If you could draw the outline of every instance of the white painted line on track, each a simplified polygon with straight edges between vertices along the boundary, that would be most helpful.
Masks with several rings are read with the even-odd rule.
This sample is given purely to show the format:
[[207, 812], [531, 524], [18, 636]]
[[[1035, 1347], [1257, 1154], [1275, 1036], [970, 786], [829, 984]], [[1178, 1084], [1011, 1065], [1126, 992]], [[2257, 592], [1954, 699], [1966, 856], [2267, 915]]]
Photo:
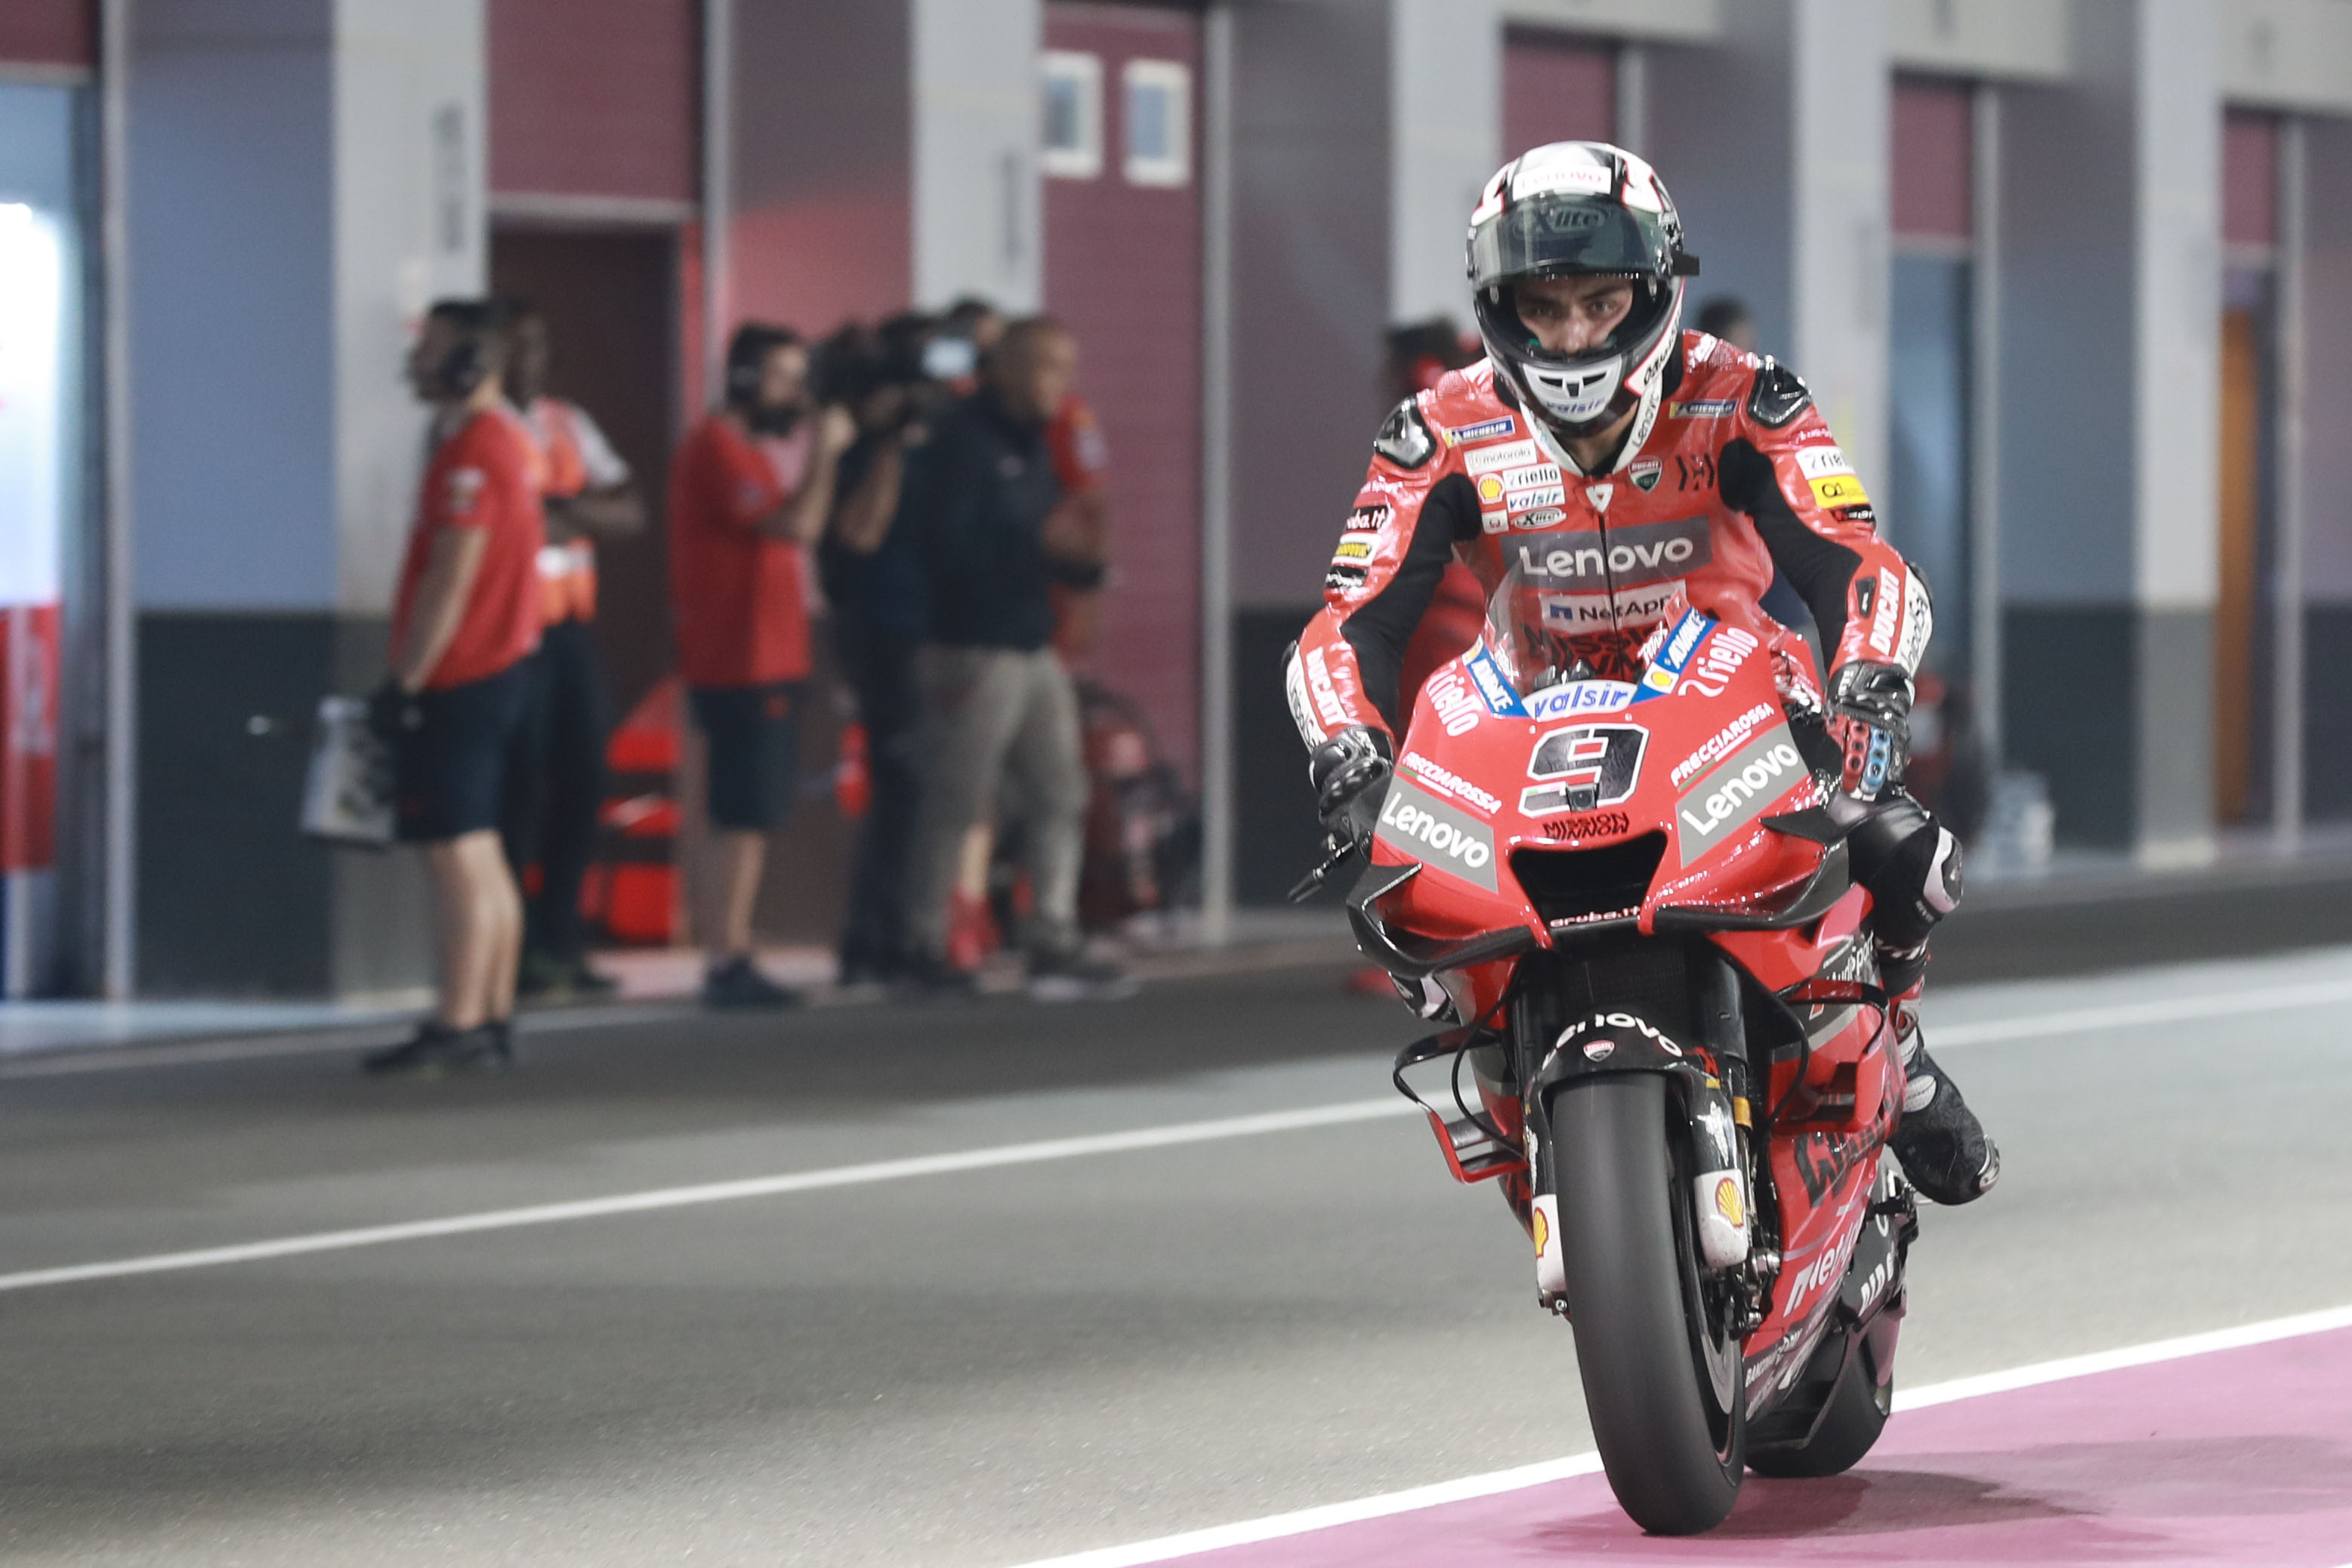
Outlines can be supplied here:
[[2004, 1019], [1929, 1026], [1929, 1044], [1937, 1051], [1951, 1047], [2258, 1013], [2274, 1012], [2352, 1002], [2352, 979], [2195, 994], [2059, 1011]]
[[2272, 1342], [2283, 1339], [2352, 1328], [2352, 1306], [2320, 1310], [2108, 1351], [2080, 1355], [1931, 1385], [1911, 1392], [1896, 1390], [1895, 1413], [2080, 1377]]
[[[919, 1177], [1195, 1143], [1416, 1114], [1419, 1108], [1399, 1097], [927, 1156], [412, 1221], [113, 1260], [0, 1274], [0, 1292], [208, 1268], [448, 1237], [772, 1196]], [[1937, 1027], [1931, 1036], [1936, 1048], [2352, 1002], [2352, 979], [2192, 995]]]
[[970, 1151], [477, 1213], [99, 1262], [0, 1274], [0, 1291], [16, 1291], [110, 1279], [189, 1270], [404, 1242], [651, 1212], [893, 1181], [1321, 1128], [1419, 1113], [1419, 1108], [1399, 1096], [1296, 1110], [985, 1148]]
[[[1132, 1568], [1526, 1489], [1601, 1471], [1599, 1455], [1590, 1453], [1385, 1494], [1024, 1563], [1019, 1568]], [[1895, 1414], [2068, 1379], [2352, 1327], [2352, 1306], [2307, 1313], [1929, 1385], [1906, 1394], [1898, 1391]]]

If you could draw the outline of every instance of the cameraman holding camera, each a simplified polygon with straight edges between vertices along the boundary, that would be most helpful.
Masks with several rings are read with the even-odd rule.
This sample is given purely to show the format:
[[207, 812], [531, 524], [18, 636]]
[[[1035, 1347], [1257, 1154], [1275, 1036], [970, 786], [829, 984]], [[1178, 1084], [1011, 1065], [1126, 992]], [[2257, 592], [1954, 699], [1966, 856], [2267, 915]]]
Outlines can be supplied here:
[[871, 797], [858, 837], [839, 955], [841, 984], [880, 984], [898, 979], [906, 955], [901, 914], [906, 858], [920, 799], [915, 649], [927, 629], [925, 574], [915, 530], [898, 521], [905, 469], [949, 389], [932, 374], [960, 344], [939, 337], [928, 318], [906, 313], [872, 329], [846, 325], [821, 346], [815, 362], [819, 395], [853, 410], [861, 433], [842, 459], [836, 480], [837, 502], [819, 554], [824, 585], [832, 610], [835, 648], [865, 731]]
[[697, 931], [709, 957], [702, 1000], [713, 1007], [780, 1006], [800, 999], [760, 973], [752, 962], [751, 917], [770, 834], [787, 812], [796, 784], [798, 707], [812, 661], [802, 557], [818, 540], [833, 510], [837, 464], [857, 432], [852, 415], [837, 405], [821, 405], [810, 392], [808, 351], [796, 334], [784, 328], [747, 322], [735, 332], [728, 351], [725, 402], [689, 433], [673, 460], [668, 521], [673, 617], [681, 675], [708, 743], [709, 851], [697, 885]]

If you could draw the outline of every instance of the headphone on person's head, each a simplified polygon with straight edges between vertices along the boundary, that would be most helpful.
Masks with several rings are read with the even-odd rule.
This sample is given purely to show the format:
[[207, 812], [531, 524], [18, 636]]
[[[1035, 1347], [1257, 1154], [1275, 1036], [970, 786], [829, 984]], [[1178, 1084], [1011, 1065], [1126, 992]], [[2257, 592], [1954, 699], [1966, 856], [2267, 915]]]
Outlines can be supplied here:
[[754, 322], [739, 327], [729, 342], [726, 363], [726, 401], [731, 405], [748, 410], [757, 405], [768, 357], [778, 349], [798, 343], [798, 335], [786, 328]]
[[488, 303], [471, 300], [436, 302], [428, 314], [428, 320], [445, 322], [452, 332], [452, 342], [429, 374], [434, 390], [451, 399], [469, 398], [493, 373], [494, 360], [490, 340], [500, 325], [498, 310]]

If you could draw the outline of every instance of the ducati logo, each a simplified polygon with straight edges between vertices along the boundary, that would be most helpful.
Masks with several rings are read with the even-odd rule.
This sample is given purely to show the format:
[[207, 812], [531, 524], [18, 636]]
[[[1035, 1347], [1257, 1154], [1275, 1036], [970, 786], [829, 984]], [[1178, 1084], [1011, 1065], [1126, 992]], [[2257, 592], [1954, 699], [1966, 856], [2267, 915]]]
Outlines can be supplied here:
[[1638, 459], [1628, 471], [1629, 477], [1635, 487], [1645, 493], [1654, 491], [1659, 484], [1663, 470], [1663, 461], [1656, 458]]
[[1605, 512], [1613, 493], [1613, 484], [1603, 483], [1588, 487], [1586, 492], [1588, 500], [1596, 510]]

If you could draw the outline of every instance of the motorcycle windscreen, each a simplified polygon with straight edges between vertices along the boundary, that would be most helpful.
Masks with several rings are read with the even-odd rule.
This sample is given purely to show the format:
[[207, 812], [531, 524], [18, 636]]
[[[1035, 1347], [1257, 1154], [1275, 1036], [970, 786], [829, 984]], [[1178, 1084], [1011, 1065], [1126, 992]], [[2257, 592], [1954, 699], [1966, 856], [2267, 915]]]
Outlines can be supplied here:
[[1559, 685], [1582, 681], [1634, 681], [1640, 679], [1650, 642], [1682, 617], [1689, 604], [1679, 584], [1635, 615], [1612, 601], [1603, 618], [1597, 622], [1592, 595], [1564, 591], [1558, 583], [1527, 566], [1530, 553], [1523, 551], [1488, 597], [1484, 639], [1496, 668], [1523, 700]]

